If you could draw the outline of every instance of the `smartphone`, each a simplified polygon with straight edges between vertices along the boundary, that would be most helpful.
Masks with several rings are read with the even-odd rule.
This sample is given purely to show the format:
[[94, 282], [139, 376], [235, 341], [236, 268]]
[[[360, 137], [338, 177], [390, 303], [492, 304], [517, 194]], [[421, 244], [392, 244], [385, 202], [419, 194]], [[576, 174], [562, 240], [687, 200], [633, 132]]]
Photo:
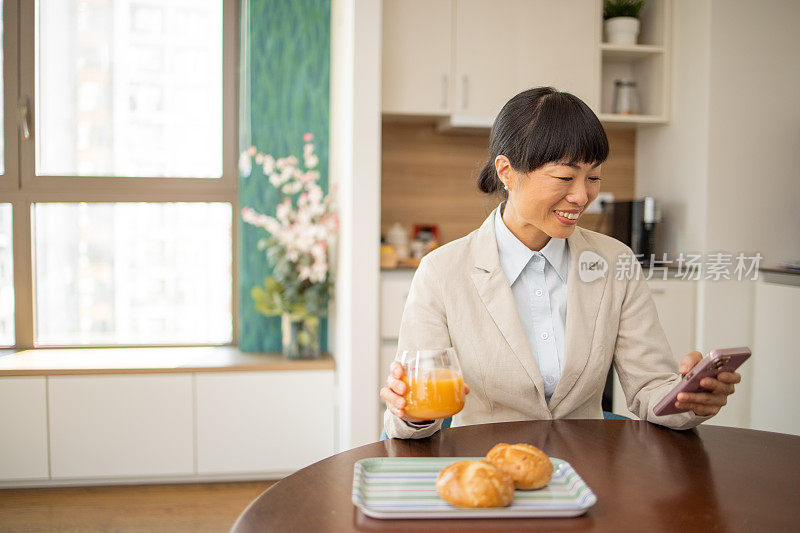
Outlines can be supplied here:
[[737, 348], [717, 349], [712, 351], [684, 376], [682, 380], [655, 406], [654, 413], [659, 416], [679, 413], [687, 410], [675, 408], [675, 404], [679, 393], [691, 393], [707, 390], [700, 386], [701, 380], [707, 377], [715, 378], [720, 372], [733, 372], [752, 355], [749, 347], [739, 347]]

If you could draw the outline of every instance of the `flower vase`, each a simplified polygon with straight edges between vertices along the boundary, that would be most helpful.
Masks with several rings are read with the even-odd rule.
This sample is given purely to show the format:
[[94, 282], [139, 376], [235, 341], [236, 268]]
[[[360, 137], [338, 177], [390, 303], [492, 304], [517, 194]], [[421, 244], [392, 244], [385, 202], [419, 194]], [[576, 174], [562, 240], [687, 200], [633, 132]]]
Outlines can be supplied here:
[[285, 358], [294, 360], [303, 359], [316, 359], [321, 356], [320, 347], [320, 322], [318, 317], [314, 316], [302, 318], [297, 318], [288, 313], [284, 313], [281, 320], [282, 340], [282, 353]]

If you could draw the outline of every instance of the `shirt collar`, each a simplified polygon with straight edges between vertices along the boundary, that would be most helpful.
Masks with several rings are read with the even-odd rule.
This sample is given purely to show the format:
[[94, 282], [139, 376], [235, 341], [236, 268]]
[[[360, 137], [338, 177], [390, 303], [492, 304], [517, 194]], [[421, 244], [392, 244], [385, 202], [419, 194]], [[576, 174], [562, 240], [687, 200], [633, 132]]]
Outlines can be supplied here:
[[[514, 283], [531, 259], [535, 252], [531, 250], [510, 231], [502, 219], [501, 208], [497, 208], [495, 218], [495, 231], [499, 255], [500, 265], [510, 285]], [[554, 269], [562, 281], [566, 283], [569, 263], [568, 247], [565, 239], [550, 238], [549, 242], [539, 251]]]

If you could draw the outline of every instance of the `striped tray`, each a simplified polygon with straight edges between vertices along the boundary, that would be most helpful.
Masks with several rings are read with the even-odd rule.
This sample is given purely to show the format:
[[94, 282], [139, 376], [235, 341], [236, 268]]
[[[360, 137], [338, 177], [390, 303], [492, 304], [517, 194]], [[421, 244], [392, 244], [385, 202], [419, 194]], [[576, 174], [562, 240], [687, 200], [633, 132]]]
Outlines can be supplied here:
[[551, 458], [554, 468], [554, 474], [548, 486], [540, 490], [528, 491], [516, 490], [512, 506], [500, 508], [460, 508], [452, 506], [441, 499], [436, 491], [435, 484], [439, 471], [456, 461], [485, 459], [481, 457], [398, 457], [394, 458], [366, 458], [355, 463], [352, 496], [353, 503], [369, 517], [390, 519], [403, 518], [508, 518], [531, 517], [572, 517], [584, 514], [598, 499], [567, 461]]

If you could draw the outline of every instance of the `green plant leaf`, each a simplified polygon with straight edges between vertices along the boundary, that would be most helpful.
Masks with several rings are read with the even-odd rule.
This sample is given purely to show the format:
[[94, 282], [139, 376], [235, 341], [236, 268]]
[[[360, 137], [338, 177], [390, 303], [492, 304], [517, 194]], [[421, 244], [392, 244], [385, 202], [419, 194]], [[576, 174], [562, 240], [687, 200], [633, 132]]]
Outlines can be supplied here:
[[605, 0], [603, 15], [604, 20], [617, 17], [631, 17], [638, 18], [641, 10], [645, 3], [645, 0]]

